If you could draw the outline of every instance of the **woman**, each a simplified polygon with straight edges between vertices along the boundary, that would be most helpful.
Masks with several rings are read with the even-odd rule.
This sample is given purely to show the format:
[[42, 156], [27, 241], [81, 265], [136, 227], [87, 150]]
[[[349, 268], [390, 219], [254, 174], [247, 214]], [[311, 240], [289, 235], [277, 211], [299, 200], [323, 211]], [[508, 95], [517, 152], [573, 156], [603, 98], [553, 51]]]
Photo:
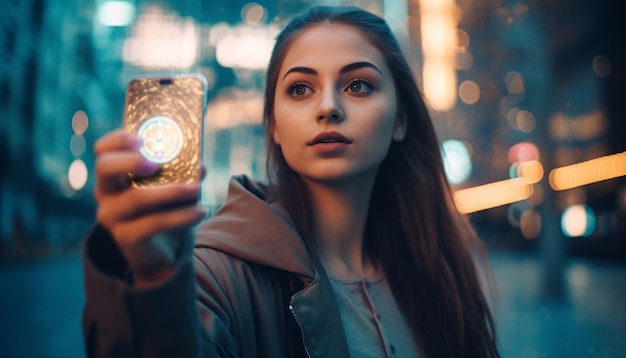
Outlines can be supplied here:
[[498, 357], [493, 322], [472, 260], [469, 229], [455, 211], [444, 173], [437, 139], [427, 111], [409, 67], [384, 20], [357, 8], [318, 7], [292, 20], [278, 36], [267, 73], [264, 116], [267, 132], [270, 185], [265, 186], [237, 176], [230, 184], [228, 199], [219, 212], [196, 229], [193, 255], [189, 248], [194, 240], [183, 233], [204, 218], [205, 212], [196, 205], [198, 185], [173, 185], [141, 190], [129, 188], [126, 174], [151, 175], [157, 168], [141, 157], [137, 138], [117, 130], [96, 143], [98, 224], [85, 243], [85, 275], [87, 298], [84, 317], [85, 342], [90, 356], [202, 356], [417, 357]]

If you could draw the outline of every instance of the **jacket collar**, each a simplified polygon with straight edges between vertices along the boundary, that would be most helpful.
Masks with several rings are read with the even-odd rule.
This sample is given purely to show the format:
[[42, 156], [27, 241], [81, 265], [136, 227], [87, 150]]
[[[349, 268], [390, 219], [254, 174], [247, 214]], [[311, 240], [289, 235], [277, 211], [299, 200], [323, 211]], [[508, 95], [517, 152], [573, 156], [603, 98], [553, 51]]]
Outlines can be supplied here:
[[315, 277], [315, 268], [305, 244], [290, 218], [284, 212], [278, 202], [269, 197], [267, 187], [255, 182], [242, 175], [231, 178], [226, 202], [213, 216], [198, 227], [196, 233], [196, 247], [210, 247], [247, 261], [294, 273], [310, 281]]

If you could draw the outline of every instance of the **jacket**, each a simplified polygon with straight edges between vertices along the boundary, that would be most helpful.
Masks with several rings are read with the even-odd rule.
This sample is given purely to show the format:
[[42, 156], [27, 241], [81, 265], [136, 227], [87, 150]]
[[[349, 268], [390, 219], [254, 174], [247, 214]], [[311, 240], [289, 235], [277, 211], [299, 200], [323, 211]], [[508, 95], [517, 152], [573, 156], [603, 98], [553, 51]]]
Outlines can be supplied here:
[[268, 198], [266, 188], [242, 176], [231, 179], [227, 200], [217, 213], [197, 227], [193, 258], [181, 259], [177, 266], [175, 275], [161, 286], [148, 289], [136, 289], [125, 278], [127, 269], [125, 261], [109, 235], [102, 227], [96, 226], [85, 241], [83, 258], [86, 299], [83, 316], [83, 332], [88, 357], [286, 357], [348, 357], [348, 348], [337, 305], [325, 271], [316, 256], [311, 254], [292, 222], [277, 203]]

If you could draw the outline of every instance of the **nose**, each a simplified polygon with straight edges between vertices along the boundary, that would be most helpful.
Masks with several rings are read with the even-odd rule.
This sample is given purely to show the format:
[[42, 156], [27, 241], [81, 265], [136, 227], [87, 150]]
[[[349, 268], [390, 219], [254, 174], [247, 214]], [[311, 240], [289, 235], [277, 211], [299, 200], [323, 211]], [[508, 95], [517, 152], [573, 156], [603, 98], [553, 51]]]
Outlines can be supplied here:
[[340, 102], [339, 95], [335, 89], [330, 89], [322, 92], [321, 100], [316, 119], [319, 121], [327, 120], [328, 122], [339, 123], [343, 121], [345, 117], [345, 115]]

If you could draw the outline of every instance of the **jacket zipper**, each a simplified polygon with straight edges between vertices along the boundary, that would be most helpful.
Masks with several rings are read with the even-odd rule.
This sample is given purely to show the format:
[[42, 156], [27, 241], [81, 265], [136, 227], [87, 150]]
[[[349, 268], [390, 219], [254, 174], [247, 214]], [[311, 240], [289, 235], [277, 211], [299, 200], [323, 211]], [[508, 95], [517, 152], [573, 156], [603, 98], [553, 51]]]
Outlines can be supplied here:
[[311, 355], [305, 341], [303, 328], [295, 312], [293, 305], [289, 304], [289, 309], [297, 323], [301, 333], [303, 346], [307, 355], [307, 357], [311, 358]]

